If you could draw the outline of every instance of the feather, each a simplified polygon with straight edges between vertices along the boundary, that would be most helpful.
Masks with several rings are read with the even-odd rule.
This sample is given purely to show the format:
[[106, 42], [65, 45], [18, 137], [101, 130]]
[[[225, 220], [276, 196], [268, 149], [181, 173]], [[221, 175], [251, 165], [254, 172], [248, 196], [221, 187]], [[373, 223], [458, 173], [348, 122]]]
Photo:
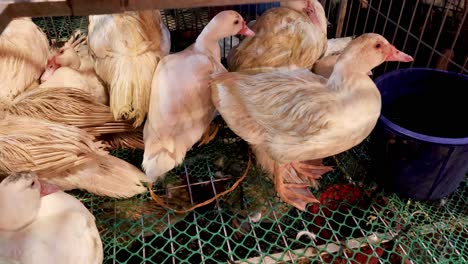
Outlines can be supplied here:
[[108, 140], [106, 136], [101, 137], [110, 147], [112, 149], [126, 148], [129, 149], [144, 149], [143, 136], [143, 132], [144, 131], [140, 130], [138, 132], [132, 133], [120, 133], [112, 135]]
[[39, 177], [66, 190], [78, 188], [87, 190], [96, 194], [114, 197], [129, 197], [145, 191], [145, 187], [140, 183], [145, 179], [143, 173], [133, 166], [108, 154], [102, 143], [81, 129], [71, 126], [54, 123], [29, 117], [8, 115], [0, 121], [1, 128], [0, 135], [0, 147], [2, 151], [0, 155], [0, 169], [10, 172], [19, 171], [35, 171]]
[[167, 42], [163, 37], [168, 37], [167, 33], [162, 32], [160, 12], [156, 9], [138, 12], [127, 12], [119, 14], [90, 16], [88, 41], [96, 72], [109, 87], [110, 107], [115, 119], [134, 120], [134, 127], [141, 126], [148, 111], [152, 77], [158, 63], [167, 53]]
[[[285, 7], [280, 7], [267, 10], [262, 16], [258, 18], [252, 29], [256, 33], [256, 37], [249, 37], [243, 40], [230, 57], [228, 63], [230, 71], [243, 71], [249, 69], [261, 69], [267, 67], [275, 67], [294, 66], [311, 69], [315, 61], [322, 56], [326, 49], [326, 32], [316, 27], [311, 23], [309, 18], [305, 13], [296, 11]], [[317, 7], [323, 9], [319, 3]], [[322, 18], [325, 20], [324, 13]]]
[[340, 55], [329, 55], [327, 56], [322, 58], [316, 61], [312, 69], [312, 73], [313, 72], [328, 79], [331, 75], [333, 71], [333, 69], [336, 63], [339, 56]]
[[[335, 101], [335, 99], [332, 92], [326, 88], [326, 79], [317, 76], [304, 69], [292, 70], [281, 70], [258, 74], [226, 73], [218, 75], [214, 78], [213, 83], [220, 83], [222, 86], [225, 78], [230, 83], [224, 85], [233, 92], [251, 115], [265, 130], [268, 134], [272, 135], [281, 134], [290, 137], [301, 137], [313, 134], [327, 126], [327, 119], [324, 118], [324, 112], [330, 111]], [[315, 98], [311, 102], [310, 98]]]
[[83, 166], [79, 166], [71, 170], [69, 174], [64, 177], [56, 177], [48, 179], [48, 182], [60, 186], [63, 190], [82, 189], [97, 195], [121, 198], [127, 198], [146, 191], [146, 189], [140, 182], [146, 181], [143, 174], [139, 169], [132, 165], [111, 155], [92, 155], [92, 164], [88, 163]]
[[11, 21], [4, 31], [0, 34], [0, 88], [0, 101], [8, 101], [12, 99], [18, 94], [36, 82], [44, 70], [46, 65], [47, 59], [49, 55], [49, 43], [47, 38], [43, 31], [28, 18], [18, 18]]
[[[133, 148], [142, 148], [143, 143], [142, 136], [142, 130], [133, 128], [131, 124], [125, 121], [115, 121], [108, 106], [94, 102], [90, 95], [77, 88], [51, 87], [49, 88], [38, 88], [27, 91], [19, 95], [7, 105], [5, 111], [11, 114], [38, 118], [82, 128], [92, 135], [96, 137], [107, 136], [107, 139], [115, 142], [110, 145], [127, 145]], [[130, 144], [122, 143], [116, 143], [121, 139], [125, 139]], [[116, 138], [109, 137], [109, 134], [115, 134]], [[127, 136], [121, 136], [120, 133], [126, 133]], [[131, 141], [125, 137], [133, 137]]]

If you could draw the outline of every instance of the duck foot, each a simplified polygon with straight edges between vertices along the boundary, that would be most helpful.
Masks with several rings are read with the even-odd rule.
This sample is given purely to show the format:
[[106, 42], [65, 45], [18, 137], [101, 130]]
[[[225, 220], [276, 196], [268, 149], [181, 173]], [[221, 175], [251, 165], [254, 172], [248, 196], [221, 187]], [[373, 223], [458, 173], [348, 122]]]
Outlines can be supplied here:
[[215, 137], [218, 131], [219, 131], [220, 125], [218, 124], [211, 123], [202, 136], [200, 143], [199, 142], [198, 147], [207, 144], [212, 141]]
[[317, 180], [321, 179], [322, 175], [334, 169], [330, 166], [327, 166], [321, 165], [321, 160], [317, 165], [313, 164], [309, 164], [313, 162], [314, 161], [302, 161], [300, 162], [291, 162], [290, 166], [291, 165], [297, 173], [308, 178], [312, 180]]
[[278, 194], [282, 201], [289, 204], [302, 211], [305, 211], [308, 203], [320, 203], [318, 199], [310, 192], [308, 185], [302, 184], [284, 183], [283, 178], [284, 173], [287, 168], [286, 166], [283, 166], [278, 169], [279, 170], [275, 177], [275, 187]]

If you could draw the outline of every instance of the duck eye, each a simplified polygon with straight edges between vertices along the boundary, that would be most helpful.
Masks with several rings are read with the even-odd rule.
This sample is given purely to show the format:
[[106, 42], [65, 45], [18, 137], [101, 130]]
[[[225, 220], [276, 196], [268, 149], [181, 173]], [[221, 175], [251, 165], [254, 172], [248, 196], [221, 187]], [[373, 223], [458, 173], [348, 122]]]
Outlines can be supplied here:
[[381, 46], [381, 44], [379, 43], [375, 45], [375, 48], [379, 49]]
[[35, 181], [32, 181], [32, 183], [30, 185], [31, 188], [34, 187], [35, 183]]
[[64, 53], [64, 50], [60, 50], [59, 53], [62, 54]]
[[235, 25], [239, 24], [239, 20], [235, 20], [234, 23]]

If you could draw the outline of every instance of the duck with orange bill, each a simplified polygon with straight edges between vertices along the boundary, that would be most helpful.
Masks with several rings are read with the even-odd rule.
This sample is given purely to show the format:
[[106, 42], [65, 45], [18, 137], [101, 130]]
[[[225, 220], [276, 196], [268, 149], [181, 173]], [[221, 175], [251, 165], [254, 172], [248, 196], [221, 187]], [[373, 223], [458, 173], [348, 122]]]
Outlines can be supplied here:
[[109, 96], [106, 88], [97, 75], [94, 69], [93, 63], [90, 58], [88, 46], [86, 44], [86, 36], [83, 36], [80, 30], [77, 30], [64, 45], [58, 49], [53, 51], [48, 60], [46, 69], [41, 76], [41, 83], [40, 88], [57, 87], [71, 87], [79, 89], [91, 95], [95, 102], [107, 105], [109, 105]]
[[253, 36], [255, 33], [247, 27], [245, 22], [241, 15], [234, 11], [227, 10], [219, 13], [208, 23], [194, 43], [183, 51], [164, 57], [158, 66], [154, 75], [151, 90], [150, 106], [147, 120], [144, 127], [144, 143], [145, 147], [143, 163], [147, 178], [151, 182], [161, 178], [166, 173], [181, 163], [192, 146], [203, 137], [202, 143], [208, 142], [212, 137], [209, 132], [210, 123], [215, 115], [215, 108], [211, 100], [211, 93], [209, 85], [211, 73], [227, 72], [221, 62], [221, 50], [218, 42], [223, 38], [238, 34]]
[[212, 101], [230, 128], [239, 136], [250, 143], [256, 155], [257, 161], [274, 179], [276, 190], [282, 200], [304, 211], [308, 203], [319, 202], [310, 191], [309, 186], [318, 187], [318, 180], [332, 168], [322, 164], [321, 159], [347, 150], [362, 142], [374, 128], [381, 111], [381, 98], [377, 87], [367, 74], [371, 70], [386, 61], [411, 62], [412, 57], [398, 50], [381, 35], [368, 33], [353, 40], [340, 54], [329, 80], [315, 74], [308, 69], [282, 69], [261, 73], [219, 73], [212, 81]]

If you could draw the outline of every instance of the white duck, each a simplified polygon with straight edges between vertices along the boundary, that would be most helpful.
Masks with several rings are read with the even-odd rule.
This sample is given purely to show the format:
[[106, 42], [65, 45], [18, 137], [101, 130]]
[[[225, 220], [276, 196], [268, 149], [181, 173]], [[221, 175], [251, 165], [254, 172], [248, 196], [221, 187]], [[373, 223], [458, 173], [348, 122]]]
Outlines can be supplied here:
[[282, 2], [280, 7], [270, 9], [264, 12], [256, 21], [252, 28], [256, 35], [255, 37], [248, 37], [243, 40], [238, 47], [231, 50], [228, 56], [228, 65], [230, 71], [241, 71], [250, 70], [263, 71], [266, 69], [289, 66], [294, 66], [311, 69], [316, 60], [320, 58], [326, 50], [327, 44], [327, 23], [324, 10], [318, 0], [303, 0], [301, 1], [294, 1]]
[[151, 84], [152, 78], [157, 65], [162, 58], [169, 53], [170, 45], [170, 34], [163, 22], [159, 10], [147, 10], [136, 12], [127, 12], [109, 15], [89, 15], [88, 38], [89, 49], [93, 59], [96, 72], [109, 88], [110, 107], [115, 119], [132, 120], [135, 127], [141, 126], [148, 112]]
[[340, 56], [331, 76], [328, 80], [305, 69], [281, 70], [251, 75], [239, 73], [224, 73], [212, 79], [212, 90], [213, 102], [229, 126], [234, 132], [252, 145], [259, 163], [275, 177], [275, 187], [281, 199], [301, 210], [305, 210], [308, 202], [319, 202], [308, 189], [309, 185], [318, 186], [318, 180], [323, 173], [330, 170], [318, 161], [311, 162], [345, 151], [360, 143], [367, 137], [374, 127], [380, 114], [381, 104], [380, 94], [376, 86], [366, 73], [385, 61], [398, 61], [407, 62], [412, 61], [412, 57], [398, 50], [379, 34], [365, 34], [352, 41]]
[[88, 47], [85, 42], [86, 37], [81, 35], [81, 31], [76, 31], [64, 46], [52, 53], [48, 60], [46, 69], [41, 77], [41, 84], [38, 88], [59, 87], [71, 87], [79, 89], [91, 95], [95, 102], [107, 105], [109, 104], [109, 97], [106, 89], [94, 70], [93, 64], [88, 52]]
[[240, 14], [234, 11], [223, 11], [216, 15], [207, 25], [198, 37], [195, 43], [181, 52], [166, 56], [159, 64], [154, 75], [151, 92], [150, 108], [144, 130], [144, 139], [145, 149], [143, 163], [148, 181], [154, 181], [182, 162], [187, 151], [200, 139], [214, 117], [215, 110], [211, 100], [211, 94], [209, 86], [209, 78], [212, 73], [227, 71], [220, 62], [221, 53], [218, 40], [237, 34], [254, 36], [254, 32], [249, 29]]
[[40, 76], [46, 67], [47, 59], [49, 55], [49, 43], [47, 37], [41, 29], [28, 18], [18, 18], [11, 21], [0, 36], [0, 101], [9, 101], [17, 95], [31, 86], [37, 85]]
[[67, 263], [72, 264], [100, 264], [103, 260], [103, 246], [95, 222], [94, 216], [74, 197], [62, 192], [58, 192], [50, 194], [44, 193], [36, 175], [29, 172], [12, 173], [0, 183], [0, 241], [0, 259], [7, 259], [13, 263], [30, 264], [36, 263], [59, 264]]

